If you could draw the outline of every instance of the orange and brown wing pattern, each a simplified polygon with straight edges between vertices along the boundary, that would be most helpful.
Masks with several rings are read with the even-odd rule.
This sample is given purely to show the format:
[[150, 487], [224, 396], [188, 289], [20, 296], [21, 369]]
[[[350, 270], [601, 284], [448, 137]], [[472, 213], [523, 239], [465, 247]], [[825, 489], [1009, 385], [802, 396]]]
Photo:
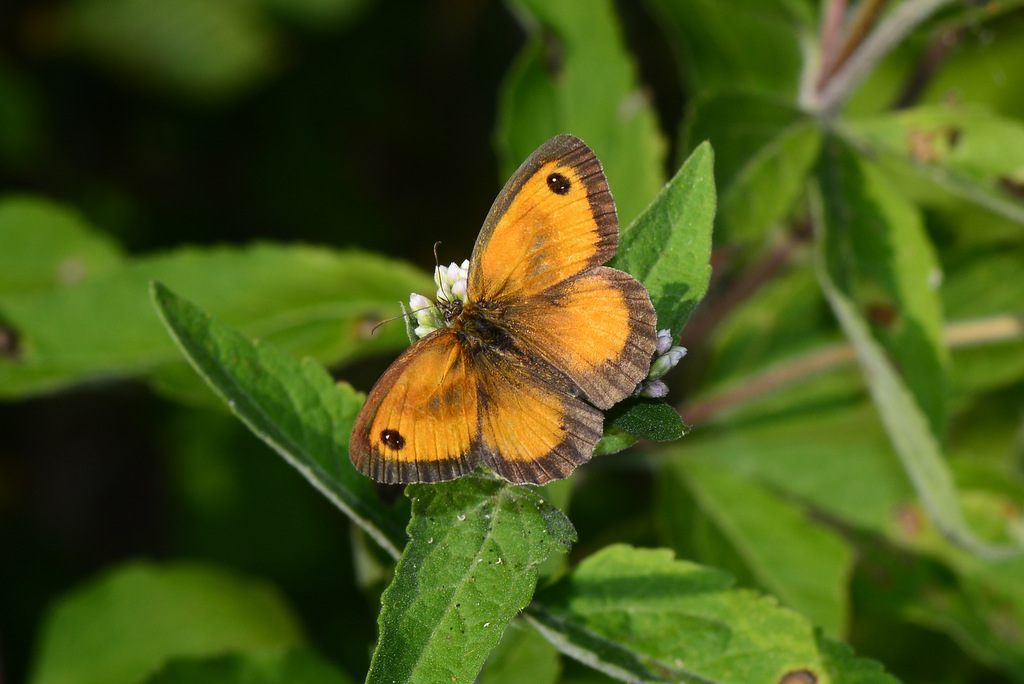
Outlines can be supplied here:
[[579, 399], [566, 379], [543, 362], [487, 352], [478, 357], [480, 388], [479, 420], [480, 452], [485, 463], [497, 474], [513, 482], [539, 484], [566, 477], [578, 466], [591, 458], [595, 446], [602, 434], [603, 413]]
[[376, 481], [388, 483], [446, 481], [471, 472], [479, 462], [479, 455], [471, 449], [478, 433], [478, 381], [472, 360], [459, 343], [455, 331], [446, 328], [432, 333], [409, 348], [392, 364], [372, 389], [355, 422], [349, 449], [351, 459], [356, 468]]
[[557, 285], [541, 295], [508, 305], [504, 312], [511, 333], [527, 354], [543, 359], [563, 373], [599, 408], [607, 409], [630, 394], [648, 372], [657, 341], [656, 316], [647, 291], [639, 282], [624, 272], [604, 266], [595, 268]]
[[469, 275], [468, 291], [471, 300], [502, 301], [527, 298], [590, 268], [605, 263], [615, 254], [618, 241], [617, 219], [613, 200], [599, 160], [581, 140], [569, 135], [559, 135], [547, 141], [526, 160], [507, 183], [489, 213], [474, 248]]

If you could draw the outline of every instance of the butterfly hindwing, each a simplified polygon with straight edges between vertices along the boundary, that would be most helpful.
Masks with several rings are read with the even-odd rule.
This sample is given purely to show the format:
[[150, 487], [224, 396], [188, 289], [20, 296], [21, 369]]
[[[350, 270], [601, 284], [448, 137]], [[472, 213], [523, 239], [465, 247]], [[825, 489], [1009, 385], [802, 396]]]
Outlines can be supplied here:
[[648, 371], [656, 342], [654, 335], [656, 316], [645, 288], [625, 272], [602, 266], [590, 270], [551, 288], [544, 294], [508, 304], [506, 317], [513, 327], [515, 337], [529, 354], [543, 359], [569, 377], [588, 399], [601, 409], [607, 409], [631, 393]]
[[477, 365], [480, 382], [480, 446], [482, 459], [499, 475], [513, 482], [541, 484], [566, 477], [579, 465], [589, 460], [602, 433], [602, 413], [578, 398], [571, 383], [543, 361], [488, 352], [479, 356]]

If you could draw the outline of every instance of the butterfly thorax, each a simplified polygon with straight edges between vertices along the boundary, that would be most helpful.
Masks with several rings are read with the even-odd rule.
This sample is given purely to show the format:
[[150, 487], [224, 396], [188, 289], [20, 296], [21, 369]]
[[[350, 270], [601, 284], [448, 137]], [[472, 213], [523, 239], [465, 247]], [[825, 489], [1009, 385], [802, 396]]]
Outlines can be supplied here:
[[444, 313], [450, 327], [456, 332], [461, 343], [474, 353], [486, 348], [505, 353], [515, 353], [517, 348], [511, 335], [501, 323], [501, 310], [485, 301], [475, 302], [470, 301], [465, 303], [458, 302], [451, 311], [451, 319], [448, 310]]

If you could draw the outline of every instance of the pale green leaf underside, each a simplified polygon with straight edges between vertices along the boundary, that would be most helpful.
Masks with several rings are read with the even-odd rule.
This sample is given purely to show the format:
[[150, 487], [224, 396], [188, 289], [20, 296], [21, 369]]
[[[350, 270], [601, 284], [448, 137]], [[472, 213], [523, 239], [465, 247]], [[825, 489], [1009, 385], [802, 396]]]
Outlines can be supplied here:
[[270, 341], [297, 355], [311, 355], [329, 364], [361, 354], [404, 346], [401, 325], [383, 326], [371, 336], [369, 323], [397, 313], [397, 302], [406, 299], [411, 291], [430, 291], [430, 278], [403, 264], [378, 256], [356, 252], [338, 252], [323, 248], [261, 244], [245, 248], [183, 248], [164, 254], [133, 259], [72, 286], [0, 296], [0, 319], [18, 335], [21, 350], [16, 361], [0, 360], [0, 396], [7, 397], [57, 390], [75, 383], [149, 373], [181, 360], [152, 310], [148, 295], [149, 280], [158, 279], [184, 296], [201, 302], [213, 313], [255, 337]]

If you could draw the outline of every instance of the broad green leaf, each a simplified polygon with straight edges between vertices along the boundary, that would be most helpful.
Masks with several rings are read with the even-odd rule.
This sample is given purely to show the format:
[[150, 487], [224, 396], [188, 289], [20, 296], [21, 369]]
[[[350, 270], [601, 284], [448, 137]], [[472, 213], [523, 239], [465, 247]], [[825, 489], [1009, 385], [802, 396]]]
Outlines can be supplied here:
[[567, 132], [579, 136], [595, 151], [606, 172], [622, 226], [628, 224], [640, 213], [664, 182], [664, 146], [653, 109], [638, 79], [636, 67], [625, 48], [612, 3], [608, 0], [565, 0], [555, 3], [538, 0], [512, 0], [511, 8], [523, 19], [531, 38], [510, 69], [502, 89], [497, 138], [503, 177], [508, 177], [533, 150], [551, 136]]
[[762, 482], [774, 490], [801, 501], [852, 528], [878, 533], [890, 528], [895, 510], [914, 493], [871, 404], [863, 399], [861, 389], [849, 390], [857, 378], [852, 369], [842, 373], [826, 376], [783, 390], [754, 402], [739, 414], [696, 429], [679, 448], [678, 459], [691, 459], [729, 469]]
[[201, 101], [219, 102], [232, 99], [271, 73], [277, 60], [276, 41], [265, 20], [250, 2], [220, 2], [212, 4], [199, 0], [178, 0], [171, 4], [141, 0], [75, 0], [70, 6], [69, 28], [72, 43], [112, 69], [129, 75], [146, 87], [163, 89]]
[[612, 262], [613, 266], [631, 273], [647, 287], [658, 315], [658, 327], [670, 329], [674, 338], [678, 336], [693, 310], [707, 292], [711, 272], [710, 259], [712, 230], [716, 204], [713, 170], [713, 152], [711, 146], [702, 143], [644, 211], [621, 235], [619, 251]]
[[114, 242], [91, 227], [83, 218], [67, 208], [43, 199], [29, 196], [8, 195], [0, 199], [0, 296], [4, 296], [63, 288], [103, 275], [117, 268], [123, 257], [120, 248]]
[[687, 149], [708, 140], [715, 150], [715, 171], [719, 197], [719, 225], [730, 239], [762, 241], [767, 228], [784, 217], [801, 194], [820, 149], [821, 135], [818, 123], [787, 104], [781, 104], [767, 98], [743, 93], [731, 93], [702, 98], [693, 108], [693, 113], [687, 120]]
[[271, 586], [221, 569], [195, 564], [156, 565], [140, 562], [124, 565], [83, 585], [57, 601], [44, 625], [31, 682], [35, 684], [105, 684], [109, 682], [134, 682], [157, 671], [173, 658], [217, 655], [233, 651], [272, 652], [301, 644], [302, 639], [298, 624], [282, 598]]
[[293, 649], [284, 652], [258, 653], [237, 653], [229, 655], [219, 655], [205, 659], [195, 658], [173, 660], [157, 674], [146, 680], [146, 684], [346, 684], [353, 681], [323, 658], [309, 651]]
[[811, 624], [795, 612], [778, 606], [773, 599], [732, 587], [732, 579], [723, 572], [674, 558], [667, 549], [640, 549], [614, 544], [587, 558], [564, 579], [539, 593], [526, 614], [561, 651], [618, 679], [633, 682], [675, 681], [728, 682], [780, 682], [790, 673], [806, 672], [806, 678], [792, 681], [841, 682], [896, 682], [875, 663], [853, 657], [847, 648], [815, 633]]
[[[925, 82], [920, 98], [921, 103], [936, 105], [946, 104], [952, 99], [968, 103], [984, 103], [1003, 116], [1017, 120], [1024, 120], [1024, 102], [1015, 86], [1024, 76], [1024, 54], [1017, 48], [1024, 35], [1024, 24], [1021, 20], [1017, 1], [1011, 0], [991, 7], [992, 11], [979, 12], [974, 8], [952, 3], [950, 11], [960, 10], [967, 14], [958, 21], [968, 27], [955, 49], [950, 51], [932, 77]], [[915, 51], [910, 56], [916, 63], [921, 57], [921, 52]], [[1004, 9], [1010, 9], [1009, 16], [1001, 15]], [[906, 73], [901, 80], [905, 81]]]
[[16, 363], [0, 360], [0, 396], [11, 397], [57, 390], [75, 383], [143, 374], [180, 359], [152, 309], [148, 294], [149, 280], [158, 279], [250, 335], [270, 341], [297, 355], [311, 355], [326, 363], [336, 363], [363, 354], [406, 346], [400, 325], [383, 326], [371, 336], [372, 323], [398, 311], [397, 302], [407, 299], [409, 292], [433, 289], [428, 276], [393, 260], [354, 251], [337, 252], [323, 248], [264, 244], [246, 248], [179, 249], [165, 254], [129, 260], [124, 267], [66, 288], [0, 297], [0, 319], [20, 337], [21, 353]]
[[876, 337], [890, 352], [915, 400], [929, 422], [932, 432], [941, 441], [945, 433], [946, 411], [945, 375], [949, 357], [942, 335], [943, 320], [938, 290], [941, 275], [933, 248], [917, 210], [893, 189], [887, 179], [874, 168], [859, 159], [841, 142], [830, 139], [819, 169], [827, 230], [826, 247], [832, 276], [865, 315], [873, 317]]
[[1024, 262], [1024, 245], [1011, 246], [1003, 245], [976, 251], [960, 258], [956, 264], [947, 269], [942, 286], [943, 305], [950, 319], [971, 319], [1010, 313], [1015, 314], [1024, 313], [1024, 278], [1020, 278], [1021, 266]]
[[[975, 659], [1005, 671], [1012, 678], [1019, 678], [1024, 671], [1024, 646], [1013, 628], [1024, 620], [1024, 556], [998, 560], [984, 559], [951, 545], [939, 535], [918, 506], [906, 506], [900, 512], [901, 524], [894, 529], [893, 538], [904, 551], [896, 555], [885, 546], [873, 549], [863, 560], [867, 576], [857, 584], [859, 603], [869, 601], [904, 620], [947, 634]], [[1019, 476], [1012, 497], [982, 490], [966, 488], [961, 498], [974, 526], [1006, 532], [1008, 527], [1021, 524], [1010, 512], [1024, 494]], [[994, 479], [1005, 480], [1005, 474], [993, 472]], [[908, 560], [907, 548], [915, 553], [914, 560]], [[883, 576], [891, 579], [883, 582], [869, 580]]]
[[151, 287], [154, 304], [168, 330], [193, 367], [241, 420], [259, 437], [272, 447], [396, 559], [405, 541], [403, 522], [407, 515], [405, 508], [388, 506], [377, 496], [372, 482], [355, 470], [348, 457], [348, 444], [353, 423], [361, 405], [361, 398], [347, 384], [336, 384], [319, 363], [308, 358], [301, 362], [270, 345], [254, 342], [175, 295], [157, 282]]
[[648, 0], [677, 55], [687, 89], [698, 94], [729, 89], [760, 93], [790, 99], [795, 102], [803, 66], [801, 47], [817, 23], [807, 3], [789, 0]]
[[[978, 107], [928, 106], [846, 122], [841, 129], [856, 145], [881, 158], [888, 170], [903, 181], [914, 197], [927, 205], [949, 206], [956, 197], [977, 205], [1019, 225], [1024, 224], [1024, 206], [1018, 198], [1024, 183], [1024, 125], [1017, 121], [1003, 118]], [[924, 181], [933, 188], [921, 187], [914, 180]]]
[[528, 682], [532, 684], [557, 684], [562, 667], [558, 651], [534, 629], [523, 620], [513, 620], [496, 648], [490, 654], [479, 677], [475, 680], [476, 684], [511, 684], [515, 682]]
[[[673, 462], [672, 472], [683, 479], [703, 513], [709, 517], [732, 546], [760, 587], [781, 599], [785, 604], [801, 613], [832, 637], [840, 637], [845, 633], [849, 612], [847, 591], [853, 563], [852, 551], [838, 534], [812, 519], [808, 511], [794, 502], [786, 501], [757, 482], [716, 464], [681, 453]], [[686, 520], [671, 520], [670, 524], [684, 526]]]
[[366, 682], [408, 682], [473, 681], [512, 618], [529, 603], [537, 581], [539, 565], [553, 552], [566, 552], [576, 536], [567, 518], [530, 488], [511, 485], [488, 476], [471, 475], [448, 483], [408, 486], [413, 514], [408, 530], [410, 539], [396, 568], [394, 580], [382, 597], [379, 640]]
[[819, 231], [816, 268], [821, 285], [843, 330], [855, 348], [867, 386], [891, 441], [930, 517], [949, 539], [978, 554], [990, 558], [1017, 554], [1020, 550], [1008, 545], [993, 545], [980, 539], [969, 526], [960, 507], [954, 482], [929, 424], [910, 391], [904, 384], [854, 304], [837, 283], [844, 273], [834, 257], [839, 248], [835, 242], [839, 239], [832, 226], [825, 223], [831, 219], [823, 210], [821, 196], [812, 195], [815, 224]]

